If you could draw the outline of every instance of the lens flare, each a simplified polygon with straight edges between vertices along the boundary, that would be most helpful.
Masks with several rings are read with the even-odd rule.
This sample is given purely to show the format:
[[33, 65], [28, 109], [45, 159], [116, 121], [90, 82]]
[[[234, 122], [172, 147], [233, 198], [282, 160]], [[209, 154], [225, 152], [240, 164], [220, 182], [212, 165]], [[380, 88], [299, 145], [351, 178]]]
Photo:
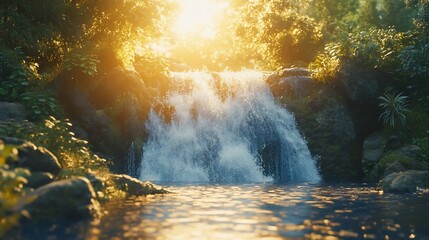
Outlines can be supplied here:
[[178, 0], [180, 10], [176, 24], [173, 30], [182, 37], [190, 35], [195, 34], [199, 35], [200, 37], [210, 39], [216, 37], [216, 20], [221, 17], [224, 12], [228, 6], [224, 0], [223, 2], [212, 0]]

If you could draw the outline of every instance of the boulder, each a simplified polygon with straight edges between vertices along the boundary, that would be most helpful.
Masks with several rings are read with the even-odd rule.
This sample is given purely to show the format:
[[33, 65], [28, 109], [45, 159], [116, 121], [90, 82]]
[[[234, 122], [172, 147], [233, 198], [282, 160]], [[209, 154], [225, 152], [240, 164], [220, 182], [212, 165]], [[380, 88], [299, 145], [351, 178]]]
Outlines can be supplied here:
[[307, 76], [290, 76], [283, 78], [279, 79], [277, 83], [272, 85], [271, 87], [273, 91], [280, 91], [282, 95], [286, 94], [292, 97], [303, 97], [307, 96], [315, 89], [316, 85], [315, 81], [311, 78]]
[[355, 103], [366, 103], [371, 101], [376, 98], [379, 92], [379, 76], [374, 71], [370, 70], [366, 67], [363, 67], [353, 63], [349, 62], [344, 62], [340, 71], [339, 76], [340, 81], [341, 85], [345, 91], [346, 97], [350, 100]]
[[99, 214], [99, 204], [96, 200], [94, 190], [88, 179], [81, 177], [74, 178], [58, 181], [51, 183], [37, 189], [33, 192], [25, 196], [23, 200], [24, 203], [29, 202], [23, 208], [27, 210], [31, 216], [31, 220], [56, 219], [72, 218], [76, 219], [87, 218]]
[[58, 161], [56, 157], [48, 150], [42, 147], [37, 147], [33, 144], [28, 142], [18, 147], [18, 154], [19, 158], [18, 165], [20, 167], [28, 168], [31, 172], [47, 172], [57, 176], [61, 170], [61, 166]]
[[27, 113], [25, 108], [22, 104], [18, 103], [12, 103], [0, 102], [0, 121], [10, 121], [8, 120], [22, 121], [26, 119], [27, 115]]
[[421, 151], [422, 151], [420, 147], [416, 145], [406, 145], [408, 146], [401, 147], [399, 150], [399, 152], [402, 156], [407, 157], [413, 159], [417, 159], [421, 153]]
[[369, 181], [377, 181], [385, 177], [390, 174], [406, 170], [428, 170], [429, 166], [428, 166], [419, 160], [420, 148], [414, 145], [408, 145], [396, 150], [385, 153], [381, 158], [375, 165], [370, 172], [368, 178]]
[[48, 184], [54, 181], [54, 177], [51, 173], [43, 172], [32, 172], [30, 176], [26, 178], [27, 180], [27, 184], [24, 185], [27, 187], [34, 188], [34, 189]]
[[311, 71], [309, 69], [305, 68], [286, 68], [280, 71], [280, 77], [284, 77], [295, 76], [309, 76], [311, 75]]
[[321, 128], [324, 128], [331, 133], [330, 134], [344, 142], [348, 142], [353, 141], [356, 137], [356, 132], [354, 128], [353, 120], [351, 114], [345, 105], [341, 104], [339, 101], [329, 106], [326, 106], [326, 108], [316, 114], [316, 121]]
[[279, 79], [294, 76], [304, 76], [309, 77], [311, 74], [310, 70], [309, 70], [306, 68], [283, 68], [285, 69], [276, 70], [278, 71], [274, 72], [269, 76], [268, 77], [266, 81], [269, 85], [275, 84]]
[[394, 173], [390, 174], [381, 180], [379, 184], [385, 192], [395, 192], [399, 193], [414, 192], [419, 188], [429, 188], [429, 171], [408, 170], [408, 171]]
[[117, 175], [114, 174], [110, 175], [111, 180], [118, 186], [118, 188], [125, 192], [129, 195], [133, 196], [137, 196], [153, 194], [163, 194], [168, 193], [168, 191], [160, 187], [149, 182], [143, 182], [135, 178], [131, 177], [127, 175]]

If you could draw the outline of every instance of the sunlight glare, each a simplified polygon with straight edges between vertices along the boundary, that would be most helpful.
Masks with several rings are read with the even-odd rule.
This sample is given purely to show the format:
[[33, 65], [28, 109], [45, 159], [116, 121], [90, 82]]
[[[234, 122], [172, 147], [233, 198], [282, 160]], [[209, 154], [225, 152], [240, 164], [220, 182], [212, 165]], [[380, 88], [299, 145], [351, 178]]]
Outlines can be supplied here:
[[227, 8], [227, 4], [225, 2], [221, 2], [214, 0], [177, 0], [180, 7], [180, 11], [177, 22], [175, 26], [175, 31], [182, 37], [192, 34], [198, 33], [201, 37], [209, 39], [216, 37], [216, 19], [221, 16], [222, 12]]

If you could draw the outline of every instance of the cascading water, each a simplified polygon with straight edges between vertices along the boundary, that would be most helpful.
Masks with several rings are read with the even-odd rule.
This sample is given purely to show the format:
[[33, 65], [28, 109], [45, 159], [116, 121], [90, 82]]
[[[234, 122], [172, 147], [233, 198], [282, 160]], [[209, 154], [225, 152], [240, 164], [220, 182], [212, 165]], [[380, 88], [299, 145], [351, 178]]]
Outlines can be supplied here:
[[197, 181], [220, 182], [257, 182], [272, 180], [280, 182], [287, 181], [305, 181], [314, 182], [320, 180], [315, 164], [304, 140], [297, 129], [293, 115], [284, 108], [277, 104], [268, 87], [265, 83], [263, 72], [226, 72], [215, 74], [200, 72], [174, 73], [172, 77], [173, 90], [167, 96], [164, 104], [175, 110], [170, 117], [166, 117], [152, 110], [146, 125], [150, 137], [144, 148], [140, 177], [144, 180], [178, 182], [193, 182]]

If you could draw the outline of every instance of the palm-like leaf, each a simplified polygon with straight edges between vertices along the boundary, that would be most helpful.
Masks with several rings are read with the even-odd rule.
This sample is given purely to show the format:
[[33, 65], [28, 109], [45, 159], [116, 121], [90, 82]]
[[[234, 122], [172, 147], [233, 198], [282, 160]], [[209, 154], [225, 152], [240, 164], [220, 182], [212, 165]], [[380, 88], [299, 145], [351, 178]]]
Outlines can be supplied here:
[[393, 127], [399, 122], [404, 126], [406, 119], [405, 113], [409, 111], [407, 101], [408, 103], [408, 97], [403, 95], [402, 93], [395, 94], [393, 93], [385, 93], [384, 95], [379, 97], [380, 102], [379, 105], [383, 111], [379, 118], [383, 123]]

